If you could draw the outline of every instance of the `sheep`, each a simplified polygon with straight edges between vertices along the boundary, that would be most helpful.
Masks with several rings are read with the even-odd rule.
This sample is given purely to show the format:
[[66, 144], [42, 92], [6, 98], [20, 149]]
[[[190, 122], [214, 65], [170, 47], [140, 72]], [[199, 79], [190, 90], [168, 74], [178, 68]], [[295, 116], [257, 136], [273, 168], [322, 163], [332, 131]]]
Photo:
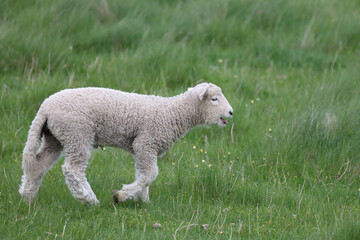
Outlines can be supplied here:
[[93, 87], [72, 89], [65, 89], [50, 96], [42, 103], [38, 112], [31, 125], [23, 152], [22, 168], [23, 172], [19, 193], [25, 201], [31, 202], [35, 199], [44, 175], [58, 160], [63, 150], [65, 151], [65, 158], [62, 168], [66, 183], [72, 194], [78, 201], [91, 205], [95, 205], [99, 203], [87, 180], [85, 172], [92, 150], [99, 147], [109, 146], [123, 149], [133, 154], [135, 161], [135, 182], [125, 185], [121, 190], [116, 190], [114, 196], [115, 202], [122, 202], [132, 199], [136, 201], [149, 201], [149, 185], [154, 181], [158, 174], [157, 159], [162, 156], [171, 148], [175, 141], [182, 137], [193, 127], [199, 125], [216, 125], [223, 127], [229, 122], [224, 118], [231, 118], [234, 110], [222, 93], [219, 87], [211, 83], [201, 83], [181, 94], [173, 97], [164, 97], [124, 92], [117, 90]]

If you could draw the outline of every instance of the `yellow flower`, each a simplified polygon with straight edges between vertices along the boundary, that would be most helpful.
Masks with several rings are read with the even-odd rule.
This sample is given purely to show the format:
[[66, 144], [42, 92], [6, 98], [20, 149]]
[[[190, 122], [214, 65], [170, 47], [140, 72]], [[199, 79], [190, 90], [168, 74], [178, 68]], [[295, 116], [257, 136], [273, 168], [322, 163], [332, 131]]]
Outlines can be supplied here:
[[228, 152], [227, 154], [230, 155], [232, 153]]
[[193, 147], [194, 151], [196, 148], [195, 144]]
[[197, 164], [196, 163], [195, 168], [198, 168], [200, 166]]
[[205, 160], [202, 160], [202, 164], [205, 164]]
[[175, 166], [175, 163], [173, 161], [172, 166]]
[[219, 59], [218, 62], [219, 63], [223, 63], [223, 59]]
[[254, 104], [254, 100], [249, 101], [252, 103], [250, 104]]
[[272, 132], [272, 128], [269, 128], [269, 132], [271, 133]]
[[205, 151], [202, 149], [200, 149], [200, 152], [203, 153]]
[[210, 164], [208, 165], [209, 169], [212, 165]]

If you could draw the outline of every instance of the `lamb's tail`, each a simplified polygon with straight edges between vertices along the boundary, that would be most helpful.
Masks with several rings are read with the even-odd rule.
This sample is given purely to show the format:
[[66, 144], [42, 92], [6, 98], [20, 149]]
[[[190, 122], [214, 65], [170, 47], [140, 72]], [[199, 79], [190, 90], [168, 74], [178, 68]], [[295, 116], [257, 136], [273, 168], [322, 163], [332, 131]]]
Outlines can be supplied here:
[[19, 191], [22, 196], [27, 200], [32, 200], [36, 196], [39, 186], [38, 182], [41, 181], [42, 175], [35, 174], [42, 169], [37, 161], [36, 156], [40, 146], [43, 130], [46, 125], [47, 117], [43, 114], [40, 111], [36, 116], [31, 125], [28, 135], [27, 141], [24, 148], [23, 153], [22, 167], [24, 172], [23, 177], [22, 175], [21, 183]]
[[26, 169], [27, 165], [31, 162], [36, 161], [36, 154], [39, 148], [41, 142], [42, 134], [44, 128], [46, 124], [47, 118], [47, 117], [39, 112], [36, 116], [31, 125], [28, 135], [27, 141], [23, 151], [23, 159], [22, 166], [24, 170]]

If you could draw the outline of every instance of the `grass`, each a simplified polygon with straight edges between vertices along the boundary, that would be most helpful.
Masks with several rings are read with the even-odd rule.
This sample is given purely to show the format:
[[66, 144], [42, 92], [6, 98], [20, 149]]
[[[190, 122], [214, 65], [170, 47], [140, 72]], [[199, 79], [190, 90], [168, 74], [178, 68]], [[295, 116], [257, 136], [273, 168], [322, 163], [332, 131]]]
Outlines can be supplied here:
[[[7, 239], [211, 239], [360, 239], [360, 114], [360, 89], [358, 71], [360, 64], [360, 6], [357, 1], [295, 0], [252, 1], [248, 0], [150, 1], [117, 1], [109, 0], [95, 1], [3, 0], [0, 4], [0, 79], [1, 83], [0, 108], [0, 142], [0, 239]], [[86, 207], [74, 200], [66, 186], [61, 171], [62, 160], [45, 176], [36, 201], [32, 206], [24, 203], [17, 192], [21, 175], [21, 157], [29, 126], [43, 100], [61, 89], [88, 86], [106, 87], [142, 93], [169, 96], [178, 94], [200, 81], [209, 81], [221, 86], [225, 95], [234, 108], [234, 117], [226, 128], [195, 128], [182, 139], [158, 162], [159, 175], [150, 188], [150, 203], [127, 203], [113, 205], [111, 191], [134, 179], [133, 157], [120, 149], [94, 150], [87, 173], [88, 180], [101, 203], [98, 207]], [[154, 230], [152, 225], [159, 222], [163, 227]], [[203, 224], [209, 224], [209, 230], [203, 230]]]

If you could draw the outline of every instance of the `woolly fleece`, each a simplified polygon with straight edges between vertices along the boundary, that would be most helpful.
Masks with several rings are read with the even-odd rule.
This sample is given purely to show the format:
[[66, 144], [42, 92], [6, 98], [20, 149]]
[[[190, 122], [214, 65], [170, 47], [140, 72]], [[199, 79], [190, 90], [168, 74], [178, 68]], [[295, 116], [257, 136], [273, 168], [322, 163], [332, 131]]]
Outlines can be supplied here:
[[92, 149], [102, 146], [111, 146], [121, 148], [133, 154], [135, 159], [136, 178], [134, 183], [123, 186], [122, 190], [116, 191], [114, 197], [115, 201], [125, 201], [131, 199], [149, 201], [149, 186], [158, 174], [157, 159], [169, 150], [176, 140], [183, 136], [193, 127], [197, 125], [209, 125], [216, 124], [223, 127], [228, 123], [223, 117], [232, 117], [233, 109], [222, 93], [220, 88], [210, 83], [202, 83], [175, 97], [164, 97], [123, 92], [117, 90], [101, 88], [90, 88], [68, 89], [56, 93], [45, 100], [42, 104], [30, 128], [27, 141], [24, 149], [22, 166], [24, 173], [19, 191], [25, 200], [31, 201], [35, 198], [44, 175], [57, 161], [63, 150], [65, 151], [65, 159], [62, 168], [66, 182], [71, 192], [76, 199], [87, 204], [97, 204], [98, 201], [85, 176], [85, 171]]

